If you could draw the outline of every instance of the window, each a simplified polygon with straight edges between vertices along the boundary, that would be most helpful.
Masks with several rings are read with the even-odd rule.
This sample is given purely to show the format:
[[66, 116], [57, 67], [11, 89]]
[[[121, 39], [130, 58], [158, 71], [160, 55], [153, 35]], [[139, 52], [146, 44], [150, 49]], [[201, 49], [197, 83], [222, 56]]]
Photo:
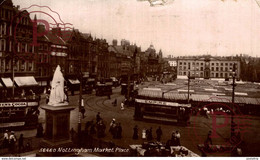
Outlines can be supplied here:
[[214, 63], [211, 63], [212, 66], [214, 66]]
[[225, 71], [228, 71], [228, 67], [225, 67]]
[[183, 75], [186, 75], [186, 72], [183, 72]]
[[182, 62], [179, 62], [179, 65], [182, 65]]
[[221, 63], [221, 66], [223, 66], [223, 63]]
[[184, 62], [184, 65], [186, 65], [186, 62]]
[[217, 72], [216, 74], [216, 78], [218, 78], [219, 77]]
[[227, 72], [226, 74], [225, 72], [225, 78], [229, 77], [228, 76]]
[[216, 63], [216, 66], [219, 66], [219, 63]]
[[202, 72], [204, 68], [202, 67], [200, 69]]
[[5, 39], [1, 39], [3, 40], [0, 40], [0, 49], [1, 51], [5, 51], [6, 49], [6, 43]]
[[192, 65], [195, 65], [195, 62], [192, 62]]
[[216, 67], [216, 71], [219, 71], [219, 69], [220, 68]]
[[228, 64], [231, 66], [234, 64], [232, 63]]
[[223, 67], [222, 68], [221, 66], [220, 71], [223, 71]]
[[184, 66], [184, 70], [186, 70], [186, 66]]
[[203, 63], [200, 64], [203, 65]]
[[223, 78], [223, 73], [220, 73], [220, 77]]
[[225, 63], [225, 66], [228, 66], [228, 63]]
[[182, 70], [182, 66], [179, 66], [179, 70]]
[[214, 71], [214, 67], [211, 67], [211, 71]]

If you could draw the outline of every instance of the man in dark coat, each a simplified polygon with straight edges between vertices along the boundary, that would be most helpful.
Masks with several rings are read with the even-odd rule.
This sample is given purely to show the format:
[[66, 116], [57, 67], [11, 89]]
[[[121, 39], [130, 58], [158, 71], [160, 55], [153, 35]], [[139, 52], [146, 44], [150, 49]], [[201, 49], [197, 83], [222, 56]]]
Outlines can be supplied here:
[[160, 142], [161, 141], [162, 131], [160, 125], [159, 127], [156, 131], [157, 137], [157, 141]]
[[19, 153], [23, 152], [24, 148], [24, 141], [23, 134], [20, 134], [20, 136], [18, 142], [18, 149]]
[[136, 124], [133, 130], [134, 130], [133, 137], [133, 139], [136, 139], [134, 140], [138, 139], [138, 128]]
[[117, 138], [120, 139], [122, 138], [122, 130], [121, 123], [119, 123], [117, 129]]

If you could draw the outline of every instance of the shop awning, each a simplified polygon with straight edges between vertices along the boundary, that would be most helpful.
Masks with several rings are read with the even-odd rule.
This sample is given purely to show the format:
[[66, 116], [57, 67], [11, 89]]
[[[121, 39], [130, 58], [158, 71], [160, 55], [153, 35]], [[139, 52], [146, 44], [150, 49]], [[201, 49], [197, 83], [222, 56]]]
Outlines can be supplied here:
[[27, 77], [15, 77], [14, 80], [17, 85], [17, 86], [21, 87], [32, 86], [37, 86], [38, 84], [34, 77], [33, 76], [29, 76]]
[[39, 86], [47, 86], [47, 81], [38, 81]]
[[11, 78], [1, 78], [2, 81], [5, 86], [5, 87], [10, 88], [13, 86], [13, 82], [12, 82]]
[[86, 81], [90, 82], [94, 82], [96, 80], [94, 78], [90, 78]]
[[77, 79], [68, 79], [71, 84], [80, 84], [80, 81]]

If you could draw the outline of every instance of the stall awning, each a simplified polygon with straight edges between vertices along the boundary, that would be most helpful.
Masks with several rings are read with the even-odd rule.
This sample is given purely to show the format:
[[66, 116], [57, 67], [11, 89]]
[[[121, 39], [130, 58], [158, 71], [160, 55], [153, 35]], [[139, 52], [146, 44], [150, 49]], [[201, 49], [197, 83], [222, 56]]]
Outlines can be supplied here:
[[38, 84], [34, 77], [33, 76], [30, 76], [26, 77], [15, 77], [14, 80], [16, 84], [20, 87], [33, 86], [37, 86]]
[[80, 81], [77, 79], [68, 79], [71, 84], [80, 84]]
[[5, 86], [5, 87], [10, 88], [13, 86], [13, 83], [11, 79], [9, 78], [1, 78], [2, 81]]

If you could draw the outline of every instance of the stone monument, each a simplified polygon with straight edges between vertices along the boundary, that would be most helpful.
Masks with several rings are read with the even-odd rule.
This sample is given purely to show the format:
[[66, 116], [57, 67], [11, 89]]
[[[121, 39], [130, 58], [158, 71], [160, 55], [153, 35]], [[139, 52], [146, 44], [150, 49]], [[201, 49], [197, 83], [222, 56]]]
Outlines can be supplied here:
[[[73, 156], [74, 153], [58, 152], [58, 148], [62, 147], [64, 148], [68, 148], [72, 147], [72, 142], [70, 139], [70, 111], [74, 109], [75, 109], [75, 107], [68, 104], [67, 100], [66, 102], [67, 98], [64, 92], [64, 81], [65, 81], [59, 65], [58, 65], [54, 73], [53, 80], [52, 80], [50, 97], [49, 102], [49, 103], [40, 107], [44, 110], [45, 110], [45, 134], [43, 139], [41, 143], [40, 144], [40, 149], [38, 153], [37, 152], [37, 156], [51, 157], [64, 156]], [[52, 150], [45, 151], [41, 149], [45, 149], [44, 148], [50, 149]]]

